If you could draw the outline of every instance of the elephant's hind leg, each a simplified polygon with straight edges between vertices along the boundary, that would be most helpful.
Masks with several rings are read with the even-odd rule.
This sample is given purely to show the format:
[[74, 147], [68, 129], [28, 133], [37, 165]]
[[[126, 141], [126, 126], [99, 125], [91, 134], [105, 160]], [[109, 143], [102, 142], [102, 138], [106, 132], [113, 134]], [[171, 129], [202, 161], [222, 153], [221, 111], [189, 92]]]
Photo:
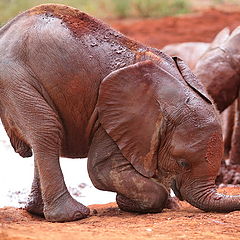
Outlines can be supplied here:
[[[44, 207], [43, 209], [45, 218], [50, 221], [57, 221], [61, 222], [66, 221], [71, 221], [81, 219], [85, 217], [89, 214], [89, 209], [72, 198], [66, 187], [60, 165], [59, 160], [60, 149], [63, 130], [56, 114], [41, 96], [34, 96], [35, 98], [29, 105], [29, 109], [33, 105], [35, 99], [35, 105], [30, 114], [34, 114], [33, 118], [28, 119], [28, 122], [34, 130], [32, 133], [31, 143], [34, 153], [34, 159], [36, 163], [40, 181], [41, 191]], [[29, 131], [31, 131], [30, 127]]]
[[41, 190], [40, 178], [36, 162], [34, 162], [34, 178], [32, 184], [31, 191], [28, 197], [27, 203], [25, 207], [25, 208], [28, 212], [42, 216], [44, 216], [44, 210], [43, 212], [44, 206]]
[[[14, 121], [7, 111], [5, 110], [1, 117], [2, 122], [10, 140], [11, 144], [15, 151], [17, 153], [23, 158], [32, 156], [32, 150], [29, 145], [26, 141], [22, 140], [23, 136], [21, 133], [20, 129], [18, 129]], [[31, 192], [28, 198], [27, 204], [26, 204], [25, 208], [28, 212], [43, 216], [44, 216], [43, 211], [43, 202], [41, 193], [40, 180], [38, 170], [36, 164], [34, 164], [34, 179], [32, 185]]]
[[[72, 198], [66, 187], [60, 165], [59, 160], [63, 130], [61, 122], [56, 112], [46, 101], [41, 93], [41, 90], [37, 90], [33, 85], [35, 79], [31, 80], [31, 77], [25, 71], [19, 76], [24, 78], [21, 82], [21, 86], [20, 88], [14, 84], [10, 85], [7, 97], [9, 97], [9, 108], [15, 117], [18, 128], [22, 130], [25, 140], [26, 138], [34, 153], [34, 159], [39, 175], [39, 179], [35, 178], [36, 190], [38, 192], [35, 196], [37, 199], [41, 194], [43, 202], [43, 210], [45, 218], [50, 221], [58, 221], [60, 222], [77, 220], [86, 217], [89, 213], [89, 209]], [[39, 191], [39, 184], [41, 188], [41, 192]], [[31, 81], [32, 85], [27, 82]], [[12, 75], [13, 78], [16, 75]]]
[[151, 179], [145, 177], [137, 172], [129, 162], [129, 161], [124, 158], [119, 149], [112, 139], [108, 135], [101, 126], [94, 135], [88, 158], [88, 169], [91, 180], [96, 187], [102, 190], [112, 191], [117, 193], [117, 203], [120, 209], [127, 211], [141, 212], [145, 213], [150, 212], [161, 212], [165, 205], [168, 198], [168, 193], [165, 187], [152, 181]]

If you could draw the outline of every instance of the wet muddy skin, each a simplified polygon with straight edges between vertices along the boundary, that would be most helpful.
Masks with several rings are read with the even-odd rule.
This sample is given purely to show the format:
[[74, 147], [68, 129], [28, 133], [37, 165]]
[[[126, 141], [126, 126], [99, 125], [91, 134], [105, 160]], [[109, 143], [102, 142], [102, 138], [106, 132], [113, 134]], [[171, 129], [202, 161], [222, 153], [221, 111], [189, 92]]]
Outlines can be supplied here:
[[[24, 240], [29, 239], [44, 240], [60, 239], [71, 240], [86, 239], [90, 240], [115, 239], [127, 239], [131, 240], [136, 239], [143, 240], [147, 239], [152, 240], [188, 239], [192, 240], [207, 239], [222, 239], [226, 240], [239, 239], [240, 235], [239, 230], [239, 223], [240, 215], [239, 211], [225, 214], [205, 213], [183, 202], [180, 211], [172, 210], [166, 210], [160, 214], [136, 214], [119, 211], [116, 204], [101, 205], [90, 206], [90, 209], [96, 209], [90, 218], [70, 223], [49, 223], [41, 218], [32, 216], [22, 209], [8, 208], [0, 209], [0, 240]], [[172, 18], [173, 17], [152, 20], [128, 21], [115, 21], [110, 24], [122, 32], [154, 47], [160, 48], [166, 44], [183, 41], [206, 41], [210, 42], [216, 33], [227, 25], [233, 28], [240, 24], [240, 16], [239, 12], [227, 13], [220, 11], [213, 10], [190, 17]], [[230, 188], [220, 189], [221, 192], [231, 194], [239, 194], [240, 190], [237, 186], [236, 188]], [[227, 171], [228, 167], [223, 166], [222, 171]]]
[[[28, 157], [28, 148], [32, 147], [35, 157], [35, 168], [31, 194], [26, 209], [30, 213], [44, 215], [47, 220], [61, 222], [86, 218], [90, 210], [72, 198], [66, 188], [58, 161], [59, 153], [63, 157], [88, 157], [88, 172], [95, 187], [102, 190], [116, 192], [118, 207], [123, 210], [137, 212], [161, 212], [166, 205], [172, 181], [176, 182], [172, 191], [178, 192], [178, 196], [204, 211], [232, 211], [240, 208], [238, 197], [232, 197], [216, 194], [215, 180], [223, 153], [222, 134], [219, 116], [204, 88], [187, 66], [180, 58], [168, 56], [156, 49], [152, 49], [130, 39], [98, 20], [76, 9], [62, 5], [47, 4], [36, 7], [19, 15], [1, 29], [3, 47], [9, 45], [4, 55], [15, 56], [15, 48], [21, 48], [22, 54], [18, 57], [24, 62], [22, 69], [24, 78], [37, 85], [31, 88], [24, 80], [21, 84], [32, 93], [26, 97], [25, 89], [18, 104], [8, 104], [17, 100], [15, 88], [19, 79], [9, 78], [2, 74], [2, 81], [16, 81], [11, 90], [3, 88], [4, 104], [2, 117], [5, 128], [9, 129], [11, 142], [16, 150], [20, 144], [20, 152], [24, 157]], [[26, 30], [18, 35], [12, 33], [18, 27]], [[34, 74], [33, 78], [26, 69], [28, 66]], [[46, 50], [36, 55], [39, 48]], [[19, 63], [15, 59], [9, 66]], [[13, 39], [11, 44], [5, 39]], [[13, 92], [13, 96], [9, 98], [9, 92]], [[37, 98], [39, 108], [35, 107]], [[11, 70], [6, 76], [12, 75]], [[27, 45], [26, 39], [31, 39]], [[24, 108], [22, 102], [27, 102]], [[71, 106], [71, 110], [67, 106]]]

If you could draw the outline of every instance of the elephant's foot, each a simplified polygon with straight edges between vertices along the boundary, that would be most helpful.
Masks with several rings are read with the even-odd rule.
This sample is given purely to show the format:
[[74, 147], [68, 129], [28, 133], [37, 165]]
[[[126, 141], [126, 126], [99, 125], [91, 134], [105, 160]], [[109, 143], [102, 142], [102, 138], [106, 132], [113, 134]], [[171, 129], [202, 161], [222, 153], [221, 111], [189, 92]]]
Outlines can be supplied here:
[[40, 182], [38, 178], [34, 178], [34, 180], [32, 186], [31, 192], [28, 197], [27, 203], [25, 207], [26, 210], [30, 213], [38, 215], [44, 217], [43, 209], [44, 207], [44, 203], [43, 203], [41, 191], [40, 186]]
[[116, 201], [120, 209], [124, 211], [132, 212], [149, 213], [158, 213], [162, 211], [163, 207], [161, 204], [151, 203], [146, 204], [142, 203], [139, 203], [124, 196], [120, 194], [117, 194], [116, 199]]
[[38, 194], [38, 195], [31, 193], [28, 198], [27, 205], [26, 203], [25, 209], [30, 213], [38, 215], [44, 217], [43, 209], [44, 207], [43, 201], [41, 195]]
[[68, 192], [67, 192], [60, 196], [54, 201], [50, 204], [45, 204], [44, 207], [44, 215], [46, 219], [47, 220], [53, 222], [63, 222], [79, 220], [85, 218], [90, 214], [90, 209], [73, 199]]
[[179, 200], [175, 197], [169, 197], [166, 203], [165, 208], [170, 209], [176, 210], [180, 209], [180, 207]]

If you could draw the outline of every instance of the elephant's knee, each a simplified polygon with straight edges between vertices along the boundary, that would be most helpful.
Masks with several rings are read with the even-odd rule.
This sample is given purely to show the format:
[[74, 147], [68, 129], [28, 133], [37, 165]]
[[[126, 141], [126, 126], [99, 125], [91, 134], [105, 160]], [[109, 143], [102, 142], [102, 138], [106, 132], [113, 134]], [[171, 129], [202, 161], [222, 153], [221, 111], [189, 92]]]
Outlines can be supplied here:
[[157, 187], [151, 187], [151, 191], [147, 191], [136, 193], [136, 197], [129, 198], [123, 195], [119, 194], [117, 196], [116, 200], [119, 207], [121, 209], [125, 211], [136, 212], [148, 213], [161, 212], [165, 206], [168, 198], [168, 194], [166, 190], [162, 187], [160, 186], [161, 187], [155, 186]]
[[111, 191], [115, 191], [110, 187], [111, 185], [111, 180], [109, 174], [109, 167], [105, 166], [106, 163], [103, 159], [101, 163], [96, 164], [94, 160], [93, 162], [94, 159], [89, 158], [88, 161], [88, 173], [91, 180], [91, 181], [96, 188], [100, 190]]
[[89, 175], [90, 178], [92, 183], [94, 186], [95, 187], [100, 190], [106, 190], [103, 183], [102, 184], [102, 180], [97, 171], [94, 171], [94, 169], [90, 169], [92, 170], [88, 171]]
[[161, 212], [165, 206], [167, 202], [168, 196], [167, 194], [162, 194], [158, 192], [154, 193], [151, 193], [151, 195], [147, 204], [147, 201], [145, 204], [146, 208], [148, 211], [149, 212]]
[[142, 203], [147, 213], [148, 212], [161, 212], [165, 206], [168, 198], [168, 194], [166, 190], [161, 188], [156, 188], [156, 191], [146, 192], [145, 197], [147, 198], [143, 198], [143, 202]]

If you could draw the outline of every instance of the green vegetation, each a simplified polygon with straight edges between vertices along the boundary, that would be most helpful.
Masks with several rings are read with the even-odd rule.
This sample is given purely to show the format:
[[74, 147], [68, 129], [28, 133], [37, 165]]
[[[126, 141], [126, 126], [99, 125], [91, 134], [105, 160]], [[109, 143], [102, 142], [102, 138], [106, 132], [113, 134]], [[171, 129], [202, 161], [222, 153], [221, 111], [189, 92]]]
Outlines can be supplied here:
[[213, 3], [216, 4], [224, 4], [222, 3], [227, 4], [239, 4], [239, 0], [213, 0]]
[[133, 0], [133, 6], [137, 12], [137, 16], [142, 17], [158, 17], [174, 15], [181, 14], [189, 12], [190, 8], [189, 5], [186, 0], [167, 0], [169, 1], [161, 0], [147, 0], [149, 1], [141, 0]]
[[[83, 11], [95, 16], [99, 18], [132, 18], [155, 17], [161, 17], [165, 16], [176, 15], [186, 13], [191, 11], [191, 4], [198, 4], [198, 0], [0, 0], [0, 25], [6, 22], [11, 18], [15, 16], [19, 13], [27, 9], [40, 4], [47, 3], [57, 3], [64, 4], [75, 7]], [[217, 4], [226, 3], [239, 4], [239, 0], [209, 0], [209, 4]]]
[[83, 11], [100, 18], [110, 18], [149, 17], [158, 17], [170, 15], [174, 15], [189, 12], [188, 0], [127, 0], [48, 0], [0, 0], [0, 23], [4, 23], [18, 14], [23, 11], [34, 6], [45, 3], [57, 3], [64, 4], [75, 7]]

